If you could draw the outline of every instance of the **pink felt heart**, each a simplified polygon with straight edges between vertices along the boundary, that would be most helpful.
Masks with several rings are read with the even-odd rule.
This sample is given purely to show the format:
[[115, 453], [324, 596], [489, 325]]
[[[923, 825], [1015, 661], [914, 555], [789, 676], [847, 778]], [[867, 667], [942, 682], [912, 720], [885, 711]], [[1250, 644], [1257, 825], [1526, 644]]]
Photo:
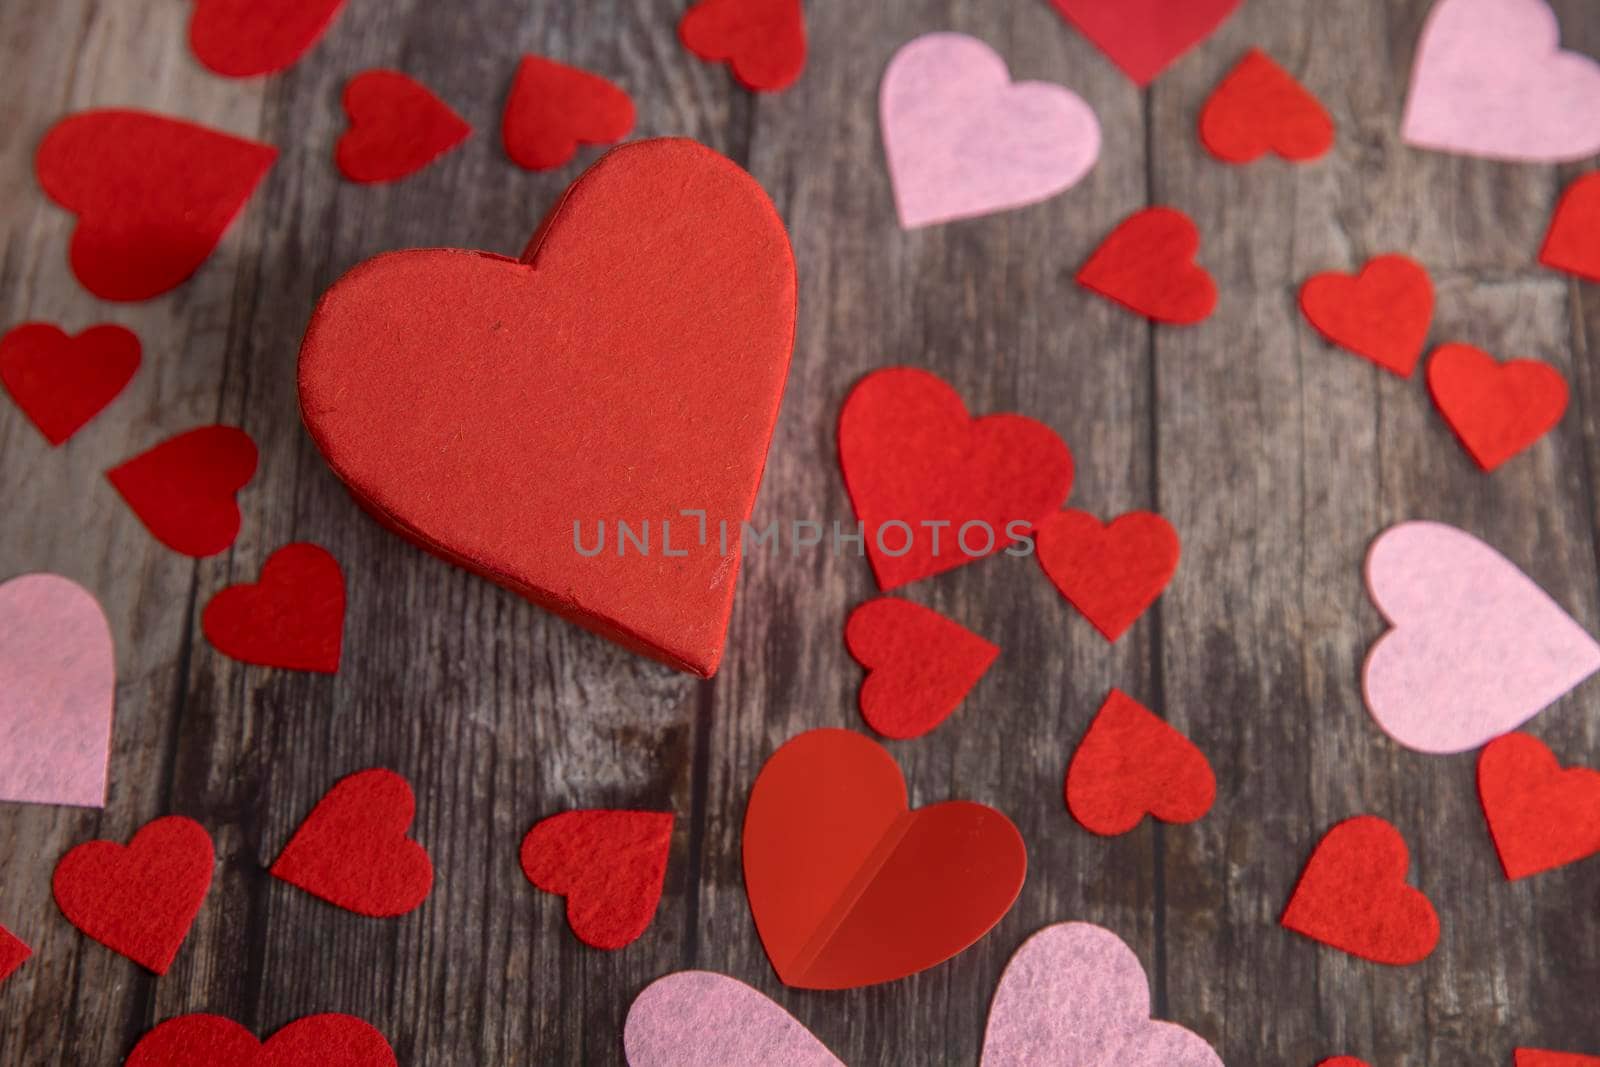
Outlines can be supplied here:
[[780, 1065], [787, 1067], [842, 1067], [841, 1063], [803, 1025], [771, 999], [737, 979], [705, 971], [681, 971], [664, 976], [647, 986], [632, 1003], [624, 1027], [624, 1048], [629, 1067], [698, 1067], [703, 1064]]
[[1470, 750], [1521, 725], [1600, 668], [1600, 645], [1551, 598], [1504, 556], [1464, 531], [1436, 522], [1405, 522], [1390, 528], [1375, 541], [1367, 556], [1366, 581], [1374, 603], [1393, 627], [1370, 648], [1363, 673], [1367, 706], [1380, 727], [1402, 745], [1433, 754]]
[[885, 72], [880, 91], [881, 126], [889, 170], [902, 226], [907, 229], [1014, 208], [1045, 200], [1078, 182], [1098, 160], [1102, 135], [1094, 112], [1082, 98], [1061, 86], [1044, 82], [1012, 82], [1005, 61], [984, 42], [958, 33], [930, 33], [912, 40], [896, 53]]
[[1504, 160], [1559, 161], [1579, 159], [1600, 151], [1600, 63], [1585, 55], [1560, 49], [1558, 20], [1545, 0], [1439, 0], [1426, 21], [1417, 50], [1402, 131], [1405, 141], [1419, 147]]
[[113, 642], [107, 621], [94, 597], [67, 578], [42, 573], [22, 576], [0, 585], [0, 800], [96, 807], [104, 805], [115, 683]]

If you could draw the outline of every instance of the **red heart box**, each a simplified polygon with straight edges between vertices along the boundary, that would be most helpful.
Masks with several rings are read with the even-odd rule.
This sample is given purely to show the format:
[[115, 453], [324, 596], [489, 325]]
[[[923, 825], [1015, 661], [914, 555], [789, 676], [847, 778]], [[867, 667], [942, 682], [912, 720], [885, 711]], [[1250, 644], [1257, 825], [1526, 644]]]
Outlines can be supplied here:
[[299, 388], [304, 422], [329, 463], [365, 507], [402, 536], [624, 646], [700, 676], [712, 676], [720, 660], [737, 577], [740, 531], [754, 504], [789, 365], [796, 312], [796, 269], [784, 225], [760, 185], [731, 161], [690, 140], [662, 139], [630, 143], [607, 154], [571, 186], [519, 260], [483, 252], [431, 249], [384, 254], [355, 267], [326, 292], [309, 325], [300, 355]]

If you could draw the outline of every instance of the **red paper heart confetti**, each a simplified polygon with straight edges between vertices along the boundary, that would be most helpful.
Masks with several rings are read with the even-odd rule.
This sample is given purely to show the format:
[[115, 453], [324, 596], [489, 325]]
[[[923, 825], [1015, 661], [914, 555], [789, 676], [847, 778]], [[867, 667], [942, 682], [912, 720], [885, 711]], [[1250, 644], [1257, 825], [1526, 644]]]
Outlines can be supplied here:
[[53, 446], [62, 444], [106, 407], [125, 387], [139, 367], [142, 350], [137, 336], [122, 326], [106, 324], [93, 327], [71, 337], [53, 324], [34, 322], [18, 326], [0, 338], [0, 381], [21, 409]]
[[1216, 780], [1205, 755], [1187, 738], [1120, 690], [1112, 689], [1070, 761], [1065, 782], [1065, 799], [1071, 813], [1086, 829], [1106, 837], [1131, 831], [1148, 814], [1166, 823], [1191, 823], [1206, 815], [1215, 800]]
[[396, 1067], [398, 1059], [380, 1031], [355, 1016], [333, 1013], [305, 1016], [283, 1027], [263, 1043], [240, 1024], [217, 1014], [193, 1013], [169, 1019], [150, 1030], [131, 1051], [123, 1067], [308, 1067]]
[[472, 126], [421, 83], [396, 70], [368, 70], [348, 81], [341, 102], [351, 125], [335, 146], [336, 165], [346, 178], [362, 184], [394, 181], [419, 171], [466, 140], [472, 132]]
[[857, 606], [847, 621], [844, 640], [851, 655], [869, 671], [860, 688], [859, 705], [865, 722], [878, 733], [894, 739], [910, 739], [930, 732], [951, 714], [999, 655], [999, 647], [931, 609], [895, 597], [883, 597]]
[[30, 947], [3, 926], [0, 926], [0, 982], [2, 982], [18, 969], [32, 954]]
[[190, 45], [199, 61], [214, 73], [230, 77], [248, 77], [281, 71], [294, 64], [326, 31], [343, 5], [345, 0], [198, 0], [189, 27]]
[[216, 594], [202, 612], [202, 628], [208, 640], [222, 653], [243, 662], [284, 669], [336, 673], [339, 668], [346, 597], [344, 576], [335, 558], [323, 548], [311, 543], [291, 543], [274, 552], [263, 565], [259, 583], [232, 585]]
[[412, 911], [426, 899], [433, 883], [433, 868], [426, 850], [407, 835], [415, 814], [413, 790], [403, 777], [387, 769], [368, 769], [341, 779], [325, 794], [297, 830], [270, 869], [272, 875], [341, 908], [369, 917], [393, 917]]
[[535, 56], [525, 56], [519, 65], [503, 116], [502, 137], [507, 155], [520, 166], [536, 172], [560, 167], [572, 159], [580, 144], [609, 144], [620, 140], [632, 130], [635, 120], [635, 106], [626, 91], [599, 75]]
[[1516, 1048], [1514, 1052], [1514, 1067], [1600, 1067], [1600, 1057], [1574, 1053], [1524, 1048]]
[[1479, 794], [1486, 820], [1507, 878], [1513, 880], [1554, 869], [1600, 853], [1600, 772], [1582, 766], [1563, 770], [1554, 754], [1540, 740], [1526, 733], [1515, 732], [1494, 740], [1481, 751], [1477, 773]]
[[1485, 472], [1491, 472], [1538, 440], [1561, 420], [1568, 402], [1568, 385], [1556, 368], [1537, 361], [1517, 359], [1501, 363], [1479, 349], [1465, 344], [1446, 344], [1437, 349], [1429, 359], [1426, 373], [1429, 389], [1440, 412], [1465, 449]]
[[1199, 128], [1201, 140], [1213, 156], [1227, 163], [1250, 163], [1269, 152], [1289, 161], [1305, 161], [1323, 156], [1334, 142], [1334, 123], [1319, 101], [1262, 50], [1251, 48], [1212, 93], [1200, 113]]
[[1391, 253], [1370, 259], [1358, 274], [1354, 276], [1331, 272], [1316, 275], [1306, 281], [1300, 291], [1300, 307], [1307, 320], [1329, 341], [1358, 354], [1403, 378], [1410, 376], [1424, 348], [1434, 309], [1434, 291], [1426, 269], [1406, 256]]
[[180, 434], [108, 471], [107, 478], [157, 540], [178, 553], [198, 558], [215, 554], [228, 548], [237, 536], [241, 520], [234, 494], [254, 476], [258, 458], [256, 446], [244, 431], [224, 426], [206, 426]]
[[857, 732], [820, 728], [791, 739], [769, 758], [752, 788], [743, 829], [743, 862], [747, 892], [758, 932], [779, 979], [789, 986], [817, 989], [851, 988], [896, 980], [947, 960], [977, 941], [1010, 909], [1020, 891], [1026, 871], [1026, 849], [1014, 825], [1000, 812], [979, 804], [954, 800], [908, 811], [906, 785], [897, 765], [883, 748]]
[[1370, 1067], [1364, 1061], [1352, 1056], [1336, 1056], [1319, 1062], [1317, 1067]]
[[1180, 559], [1180, 540], [1172, 525], [1155, 512], [1128, 512], [1106, 525], [1086, 511], [1066, 510], [1053, 515], [1039, 524], [1035, 534], [1040, 565], [1057, 589], [1110, 641], [1116, 641], [1159, 596], [1171, 580]]
[[801, 0], [699, 0], [684, 14], [677, 27], [680, 40], [688, 50], [705, 62], [727, 62], [736, 79], [750, 91], [779, 91], [790, 87], [799, 77], [804, 67], [807, 45]]
[[1218, 293], [1211, 275], [1193, 261], [1201, 243], [1198, 229], [1185, 213], [1169, 207], [1151, 207], [1132, 214], [1107, 236], [1076, 275], [1079, 284], [1155, 321], [1190, 325], [1206, 319], [1215, 308]]
[[1053, 6], [1136, 83], [1143, 87], [1153, 80], [1173, 61], [1204, 39], [1237, 7], [1241, 0], [1185, 0], [1181, 4], [1166, 0], [1051, 0]]
[[277, 149], [183, 121], [145, 112], [107, 109], [82, 112], [59, 121], [47, 134], [35, 155], [35, 173], [46, 195], [80, 218], [71, 242], [70, 259], [74, 274], [92, 294], [113, 301], [145, 300], [173, 288], [191, 276], [209, 256], [277, 158]]
[[864, 377], [851, 392], [841, 411], [838, 436], [841, 469], [857, 516], [864, 528], [865, 548], [880, 587], [886, 591], [998, 552], [1060, 507], [1071, 489], [1073, 470], [1071, 453], [1052, 429], [1032, 419], [1008, 414], [971, 419], [958, 393], [929, 371], [901, 367], [877, 371]]
[[520, 858], [525, 877], [538, 888], [567, 898], [567, 920], [575, 935], [587, 945], [604, 950], [620, 949], [640, 937], [654, 917], [663, 889], [675, 816], [670, 812], [611, 810], [581, 810], [561, 813], [538, 822], [524, 838]]
[[99, 839], [74, 847], [57, 863], [52, 880], [53, 895], [64, 916], [83, 933], [159, 975], [166, 973], [193, 923], [211, 883], [215, 861], [213, 845], [204, 828], [189, 818], [171, 816], [153, 820], [137, 832], [127, 846]]
[[1546, 235], [1539, 257], [1539, 263], [1557, 270], [1565, 271], [1596, 282], [1600, 282], [1600, 171], [1595, 171], [1574, 180], [1567, 188], [1559, 202]]
[[1429, 956], [1436, 945], [1440, 934], [1437, 913], [1425, 895], [1405, 883], [1410, 854], [1400, 833], [1388, 822], [1375, 816], [1356, 816], [1337, 824], [1324, 836], [1306, 866], [1280, 921], [1286, 928], [1359, 957], [1390, 965], [1412, 964]]

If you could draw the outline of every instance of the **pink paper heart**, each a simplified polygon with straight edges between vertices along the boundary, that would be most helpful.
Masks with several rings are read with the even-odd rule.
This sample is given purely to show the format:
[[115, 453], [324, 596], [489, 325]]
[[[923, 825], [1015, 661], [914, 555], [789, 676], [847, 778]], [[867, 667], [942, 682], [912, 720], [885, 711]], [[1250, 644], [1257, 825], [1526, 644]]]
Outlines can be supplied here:
[[703, 1064], [736, 1064], [748, 1067], [843, 1067], [840, 1062], [799, 1022], [768, 997], [738, 980], [711, 972], [685, 971], [666, 975], [645, 988], [631, 1005], [624, 1028], [624, 1048], [629, 1067], [696, 1067]]
[[1068, 922], [1045, 927], [1026, 940], [1007, 964], [992, 1002], [983, 1048], [982, 1067], [1024, 1067], [1035, 1064], [1070, 1064], [1074, 1067], [1223, 1067], [1222, 1061], [1206, 1041], [1180, 1025], [1150, 1019], [1149, 983], [1137, 956], [1116, 934], [1090, 923]]
[[56, 574], [27, 574], [0, 585], [0, 800], [96, 807], [104, 805], [115, 686], [114, 650], [108, 622], [94, 597], [75, 583]]
[[1006, 62], [983, 42], [960, 33], [933, 33], [916, 38], [898, 50], [886, 69], [880, 89], [880, 117], [889, 171], [902, 226], [909, 229], [1040, 202], [1074, 185], [1092, 168], [1100, 153], [1101, 131], [1094, 112], [1081, 97], [1059, 85], [1043, 82], [1011, 82]]
[[1559, 23], [1545, 0], [1439, 0], [1427, 19], [1419, 42], [1402, 130], [1405, 141], [1420, 147], [1504, 160], [1559, 161], [1579, 159], [1600, 151], [1600, 63], [1585, 55], [1559, 49]]
[[1443, 523], [1416, 521], [1393, 526], [1374, 541], [1366, 560], [1366, 580], [1373, 602], [1393, 627], [1372, 645], [1363, 671], [1366, 705], [1380, 727], [1403, 746], [1430, 753], [1453, 753], [1475, 748], [1521, 725], [1600, 668], [1600, 645], [1553, 600], [1504, 556], [1469, 534]]

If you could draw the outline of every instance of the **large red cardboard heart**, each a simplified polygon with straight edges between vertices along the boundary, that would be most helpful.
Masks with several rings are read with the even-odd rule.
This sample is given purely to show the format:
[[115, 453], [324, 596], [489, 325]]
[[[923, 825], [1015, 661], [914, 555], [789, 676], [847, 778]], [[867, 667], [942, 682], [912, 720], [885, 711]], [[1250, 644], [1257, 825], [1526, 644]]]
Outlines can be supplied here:
[[1526, 733], [1515, 732], [1496, 739], [1482, 750], [1477, 769], [1478, 789], [1485, 817], [1507, 878], [1513, 880], [1554, 869], [1600, 853], [1600, 772], [1584, 767], [1562, 768], [1552, 751], [1538, 739]]
[[1437, 914], [1427, 896], [1405, 883], [1410, 854], [1401, 835], [1389, 822], [1374, 816], [1357, 816], [1335, 825], [1323, 838], [1307, 864], [1280, 921], [1284, 927], [1365, 959], [1392, 965], [1412, 964], [1427, 957], [1437, 944], [1440, 930]]
[[1198, 130], [1205, 147], [1218, 159], [1232, 163], [1249, 163], [1270, 152], [1290, 161], [1307, 161], [1324, 155], [1334, 143], [1334, 123], [1319, 101], [1265, 53], [1252, 47], [1212, 93], [1201, 111]]
[[1579, 177], [1568, 186], [1560, 200], [1552, 219], [1539, 255], [1539, 262], [1554, 269], [1565, 271], [1596, 282], [1600, 282], [1600, 170]]
[[519, 65], [502, 119], [502, 142], [509, 157], [520, 166], [536, 171], [558, 168], [572, 159], [580, 144], [609, 144], [620, 140], [632, 130], [635, 120], [635, 106], [626, 91], [599, 75], [536, 56], [525, 56]]
[[20, 325], [0, 338], [0, 382], [52, 446], [62, 444], [106, 407], [130, 381], [141, 363], [141, 345], [136, 335], [122, 326], [106, 324], [87, 329], [71, 337], [53, 324], [33, 322]]
[[678, 25], [679, 38], [686, 48], [705, 62], [727, 62], [736, 79], [750, 91], [781, 91], [797, 81], [805, 64], [807, 45], [801, 0], [700, 0], [686, 11]]
[[625, 646], [701, 676], [711, 676], [720, 661], [739, 565], [741, 526], [753, 508], [788, 369], [794, 334], [796, 282], [790, 243], [772, 204], [752, 178], [731, 162], [691, 140], [633, 142], [609, 153], [574, 184], [537, 233], [522, 260], [463, 250], [420, 250], [385, 254], [356, 267], [326, 293], [312, 318], [300, 355], [300, 400], [306, 426], [332, 468], [381, 522], [413, 541]]
[[1238, 6], [1239, 0], [1058, 0], [1050, 0], [1054, 7], [1141, 87], [1152, 81], [1173, 61], [1206, 37]]
[[1568, 403], [1568, 385], [1556, 368], [1537, 361], [1516, 359], [1501, 363], [1483, 351], [1466, 344], [1441, 345], [1429, 359], [1426, 375], [1429, 389], [1440, 412], [1465, 449], [1485, 472], [1491, 472], [1539, 439], [1560, 421]]
[[864, 719], [875, 732], [894, 739], [909, 739], [926, 734], [943, 722], [957, 707], [998, 656], [1000, 648], [957, 623], [924, 606], [894, 597], [881, 597], [856, 607], [846, 623], [845, 640], [849, 653], [869, 672], [861, 685], [858, 701]]
[[76, 846], [59, 860], [52, 879], [53, 896], [64, 916], [83, 933], [159, 975], [166, 973], [193, 923], [211, 883], [215, 861], [213, 845], [204, 828], [189, 818], [170, 816], [154, 820], [140, 829], [126, 846], [99, 839]]
[[234, 494], [251, 480], [256, 470], [258, 453], [253, 441], [242, 430], [224, 426], [207, 426], [180, 434], [106, 472], [108, 479], [149, 530], [162, 543], [178, 553], [200, 558], [226, 550], [237, 537], [241, 518]]
[[1410, 376], [1424, 348], [1434, 310], [1434, 291], [1426, 268], [1405, 256], [1391, 253], [1370, 259], [1356, 276], [1327, 271], [1305, 281], [1298, 298], [1305, 318], [1330, 342], [1361, 355], [1402, 378]]
[[370, 183], [394, 181], [417, 172], [467, 139], [473, 128], [423, 84], [397, 71], [379, 69], [364, 72], [349, 80], [342, 97], [342, 106], [349, 119], [349, 128], [336, 144], [335, 161], [342, 174], [353, 182]]
[[346, 597], [344, 577], [336, 559], [319, 545], [295, 542], [276, 551], [264, 562], [259, 583], [234, 585], [217, 592], [202, 612], [202, 628], [208, 640], [222, 653], [243, 662], [286, 669], [336, 673], [340, 664]]
[[743, 862], [747, 892], [758, 932], [778, 978], [789, 986], [818, 989], [852, 988], [894, 980], [941, 963], [976, 942], [1012, 907], [1026, 874], [1026, 849], [1016, 828], [1001, 812], [973, 802], [949, 801], [910, 811], [900, 768], [883, 748], [857, 732], [820, 728], [791, 739], [769, 758], [752, 788], [743, 829]]
[[853, 388], [841, 411], [838, 432], [840, 463], [849, 495], [864, 529], [865, 548], [880, 588], [886, 591], [1001, 551], [1062, 505], [1070, 490], [1074, 471], [1070, 450], [1050, 428], [1030, 418], [1008, 414], [971, 418], [959, 394], [933, 373], [902, 366], [870, 373]]
[[200, 62], [215, 73], [231, 77], [248, 77], [275, 72], [291, 66], [324, 34], [346, 0], [198, 0], [189, 27], [190, 46]]
[[1077, 274], [1077, 283], [1155, 321], [1190, 325], [1206, 319], [1216, 307], [1217, 291], [1213, 278], [1194, 261], [1200, 245], [1199, 230], [1186, 214], [1168, 207], [1149, 207], [1127, 217], [1098, 247]]
[[357, 1017], [335, 1013], [315, 1014], [293, 1021], [262, 1042], [243, 1026], [218, 1014], [194, 1013], [171, 1018], [151, 1029], [131, 1051], [123, 1067], [309, 1067], [396, 1067], [398, 1059], [380, 1031]]
[[1170, 523], [1153, 512], [1129, 512], [1106, 524], [1088, 512], [1066, 509], [1039, 523], [1035, 536], [1039, 563], [1056, 588], [1110, 641], [1116, 641], [1160, 595], [1174, 575], [1180, 556], [1180, 539]]
[[1191, 823], [1207, 814], [1217, 794], [1214, 773], [1204, 754], [1185, 736], [1120, 690], [1112, 689], [1070, 761], [1065, 782], [1065, 799], [1071, 813], [1085, 827], [1098, 835], [1115, 836], [1132, 830], [1148, 814], [1166, 823]]
[[132, 301], [150, 298], [183, 283], [207, 259], [277, 157], [277, 149], [183, 121], [145, 112], [107, 109], [82, 112], [61, 120], [47, 133], [36, 154], [34, 170], [47, 196], [80, 218], [69, 247], [74, 276], [92, 293], [107, 300]]
[[525, 875], [537, 888], [566, 897], [568, 924], [580, 941], [603, 950], [620, 949], [640, 937], [654, 917], [662, 893], [675, 818], [672, 812], [612, 810], [581, 810], [561, 813], [538, 822], [524, 838], [519, 858]]
[[269, 873], [339, 907], [370, 917], [393, 917], [418, 908], [431, 890], [434, 870], [425, 848], [407, 836], [415, 814], [415, 799], [408, 781], [392, 771], [376, 768], [355, 773], [337, 782], [312, 809], [271, 867]]

